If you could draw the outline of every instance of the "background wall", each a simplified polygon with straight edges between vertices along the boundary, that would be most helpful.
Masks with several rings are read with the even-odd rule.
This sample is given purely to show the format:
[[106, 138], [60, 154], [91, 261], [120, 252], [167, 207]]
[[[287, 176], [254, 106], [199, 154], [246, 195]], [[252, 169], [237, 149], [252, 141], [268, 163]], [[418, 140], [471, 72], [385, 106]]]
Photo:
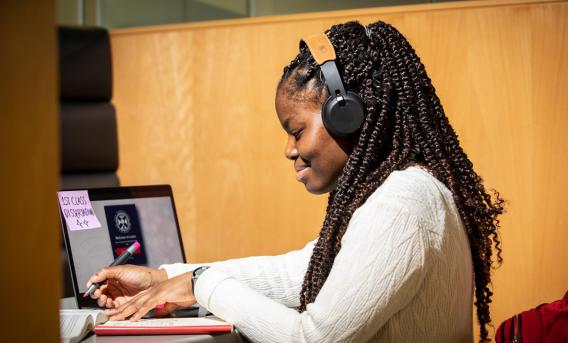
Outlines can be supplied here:
[[56, 202], [59, 174], [59, 157], [57, 103], [55, 1], [39, 0], [24, 1], [0, 1], [0, 30], [2, 38], [0, 53], [0, 73], [2, 80], [0, 87], [0, 219], [0, 264], [2, 272], [0, 291], [4, 310], [0, 312], [0, 342], [59, 342], [58, 312], [60, 255], [58, 212]]
[[514, 313], [561, 297], [568, 288], [568, 251], [564, 246], [568, 238], [565, 195], [568, 191], [566, 178], [568, 145], [565, 132], [568, 125], [568, 1], [469, 1], [464, 2], [323, 13], [122, 30], [112, 32], [115, 91], [118, 118], [121, 164], [119, 175], [124, 184], [171, 183], [174, 189], [187, 255], [191, 261], [216, 260], [256, 254], [275, 254], [302, 247], [305, 242], [316, 237], [323, 219], [326, 197], [310, 196], [294, 179], [292, 163], [284, 159], [285, 134], [279, 126], [274, 109], [274, 90], [283, 68], [296, 53], [301, 35], [324, 31], [332, 24], [354, 19], [367, 23], [381, 19], [394, 25], [408, 38], [422, 58], [463, 145], [489, 188], [496, 188], [508, 201], [501, 232], [505, 264], [494, 273], [493, 319], [497, 324]]

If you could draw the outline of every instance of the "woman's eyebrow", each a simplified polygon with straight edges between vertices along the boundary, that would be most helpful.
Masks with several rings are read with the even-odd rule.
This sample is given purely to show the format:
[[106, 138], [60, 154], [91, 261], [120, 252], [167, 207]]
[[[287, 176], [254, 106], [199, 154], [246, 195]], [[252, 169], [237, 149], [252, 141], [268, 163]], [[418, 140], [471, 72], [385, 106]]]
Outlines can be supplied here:
[[289, 117], [283, 122], [282, 126], [285, 131], [290, 132], [290, 124], [291, 118]]

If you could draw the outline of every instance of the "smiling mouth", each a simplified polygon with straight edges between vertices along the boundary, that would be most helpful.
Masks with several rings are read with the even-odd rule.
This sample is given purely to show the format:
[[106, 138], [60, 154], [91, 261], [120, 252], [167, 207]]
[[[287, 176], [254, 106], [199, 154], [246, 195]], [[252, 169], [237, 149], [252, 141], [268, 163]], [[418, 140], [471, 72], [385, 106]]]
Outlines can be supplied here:
[[311, 166], [303, 166], [299, 168], [295, 168], [296, 172], [296, 180], [301, 182], [302, 181], [307, 177], [307, 175], [311, 168], [309, 167]]

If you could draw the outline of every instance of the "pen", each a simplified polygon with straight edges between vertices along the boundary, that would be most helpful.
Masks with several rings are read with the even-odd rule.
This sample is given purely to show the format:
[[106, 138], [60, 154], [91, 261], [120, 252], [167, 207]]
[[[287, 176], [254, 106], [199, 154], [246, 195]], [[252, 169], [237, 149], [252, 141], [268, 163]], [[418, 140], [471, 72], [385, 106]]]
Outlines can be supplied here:
[[[128, 261], [129, 257], [133, 255], [138, 248], [139, 250], [140, 244], [136, 241], [130, 246], [119, 256], [108, 266], [111, 267], [124, 264]], [[87, 290], [82, 297], [85, 298], [89, 296], [101, 286], [97, 283], [93, 283]]]

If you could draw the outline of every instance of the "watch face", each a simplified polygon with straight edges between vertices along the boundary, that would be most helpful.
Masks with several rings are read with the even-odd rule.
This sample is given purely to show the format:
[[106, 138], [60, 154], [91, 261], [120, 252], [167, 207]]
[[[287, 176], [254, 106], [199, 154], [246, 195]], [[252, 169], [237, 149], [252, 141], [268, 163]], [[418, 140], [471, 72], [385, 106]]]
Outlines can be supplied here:
[[209, 268], [210, 267], [204, 266], [198, 268], [193, 271], [193, 276], [194, 278], [198, 278], [203, 272]]

